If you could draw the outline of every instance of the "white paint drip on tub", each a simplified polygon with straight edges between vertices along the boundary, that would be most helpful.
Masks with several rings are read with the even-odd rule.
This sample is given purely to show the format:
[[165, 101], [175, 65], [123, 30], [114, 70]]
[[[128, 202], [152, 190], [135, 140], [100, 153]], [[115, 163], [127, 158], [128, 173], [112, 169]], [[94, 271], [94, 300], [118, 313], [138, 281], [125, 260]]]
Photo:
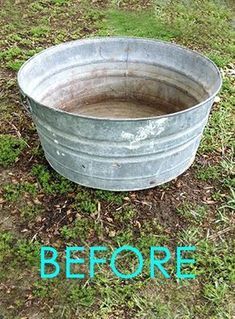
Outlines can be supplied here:
[[[59, 144], [58, 140], [56, 139], [54, 139], [54, 143]], [[56, 137], [55, 133], [52, 133], [53, 137]]]
[[65, 156], [65, 153], [61, 152], [58, 150], [56, 150], [56, 154], [60, 156], [61, 154], [61, 156]]
[[165, 127], [165, 122], [169, 119], [165, 118], [161, 118], [163, 119], [158, 119], [158, 120], [154, 122], [152, 121], [147, 125], [138, 129], [136, 134], [131, 133], [124, 131], [122, 131], [121, 136], [124, 140], [126, 140], [130, 142], [130, 144], [128, 147], [128, 148], [133, 149], [135, 149], [139, 147], [138, 142], [146, 139], [150, 137], [151, 136], [156, 136], [163, 132]]

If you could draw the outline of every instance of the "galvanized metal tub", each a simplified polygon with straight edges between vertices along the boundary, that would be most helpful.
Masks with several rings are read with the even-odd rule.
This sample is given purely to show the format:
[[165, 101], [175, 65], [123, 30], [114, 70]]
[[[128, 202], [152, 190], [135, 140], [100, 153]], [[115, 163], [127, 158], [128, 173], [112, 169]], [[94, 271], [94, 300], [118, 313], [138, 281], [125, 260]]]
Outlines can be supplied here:
[[77, 183], [89, 187], [116, 191], [146, 189], [170, 181], [185, 171], [193, 162], [213, 101], [221, 86], [221, 76], [216, 66], [207, 58], [195, 52], [171, 43], [140, 38], [114, 37], [79, 40], [55, 46], [36, 55], [24, 64], [18, 74], [18, 84], [36, 125], [39, 137], [47, 159], [51, 166], [60, 174]]

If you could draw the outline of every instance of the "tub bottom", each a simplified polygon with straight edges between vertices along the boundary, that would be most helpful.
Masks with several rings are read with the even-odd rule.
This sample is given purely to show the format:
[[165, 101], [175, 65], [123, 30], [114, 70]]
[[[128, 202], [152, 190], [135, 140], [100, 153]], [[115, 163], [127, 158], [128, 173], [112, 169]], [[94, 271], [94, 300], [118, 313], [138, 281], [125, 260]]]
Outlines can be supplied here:
[[153, 103], [148, 103], [148, 101], [135, 100], [127, 99], [107, 99], [102, 101], [92, 103], [88, 102], [78, 105], [74, 104], [70, 105], [66, 105], [62, 107], [64, 111], [69, 112], [74, 114], [78, 114], [88, 116], [93, 116], [98, 118], [102, 117], [109, 118], [136, 118], [149, 117], [167, 114], [171, 111], [174, 106], [170, 104], [160, 100]]

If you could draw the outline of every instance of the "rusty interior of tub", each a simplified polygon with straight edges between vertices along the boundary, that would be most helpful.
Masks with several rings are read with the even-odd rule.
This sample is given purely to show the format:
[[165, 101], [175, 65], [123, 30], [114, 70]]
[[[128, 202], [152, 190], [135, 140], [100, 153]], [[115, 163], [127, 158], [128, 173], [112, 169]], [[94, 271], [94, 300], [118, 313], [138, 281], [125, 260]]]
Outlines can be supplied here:
[[42, 104], [71, 113], [100, 118], [136, 118], [151, 117], [173, 113], [192, 107], [209, 96], [202, 86], [188, 76], [175, 70], [168, 69], [161, 66], [138, 62], [139, 63], [132, 62], [130, 58], [128, 62], [118, 62], [92, 63], [76, 66], [72, 68], [61, 70], [43, 81], [42, 86], [38, 85], [37, 89], [35, 93], [39, 92], [37, 99]]

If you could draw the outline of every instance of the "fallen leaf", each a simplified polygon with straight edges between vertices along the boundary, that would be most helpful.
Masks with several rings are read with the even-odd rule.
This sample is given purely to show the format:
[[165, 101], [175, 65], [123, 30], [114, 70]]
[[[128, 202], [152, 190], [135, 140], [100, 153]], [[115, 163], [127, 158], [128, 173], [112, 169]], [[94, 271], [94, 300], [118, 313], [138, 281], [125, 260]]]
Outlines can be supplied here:
[[115, 230], [111, 230], [110, 232], [109, 230], [109, 236], [111, 237], [115, 237], [116, 233], [116, 231]]
[[216, 96], [214, 100], [214, 103], [219, 103], [221, 99], [220, 98], [219, 96]]

